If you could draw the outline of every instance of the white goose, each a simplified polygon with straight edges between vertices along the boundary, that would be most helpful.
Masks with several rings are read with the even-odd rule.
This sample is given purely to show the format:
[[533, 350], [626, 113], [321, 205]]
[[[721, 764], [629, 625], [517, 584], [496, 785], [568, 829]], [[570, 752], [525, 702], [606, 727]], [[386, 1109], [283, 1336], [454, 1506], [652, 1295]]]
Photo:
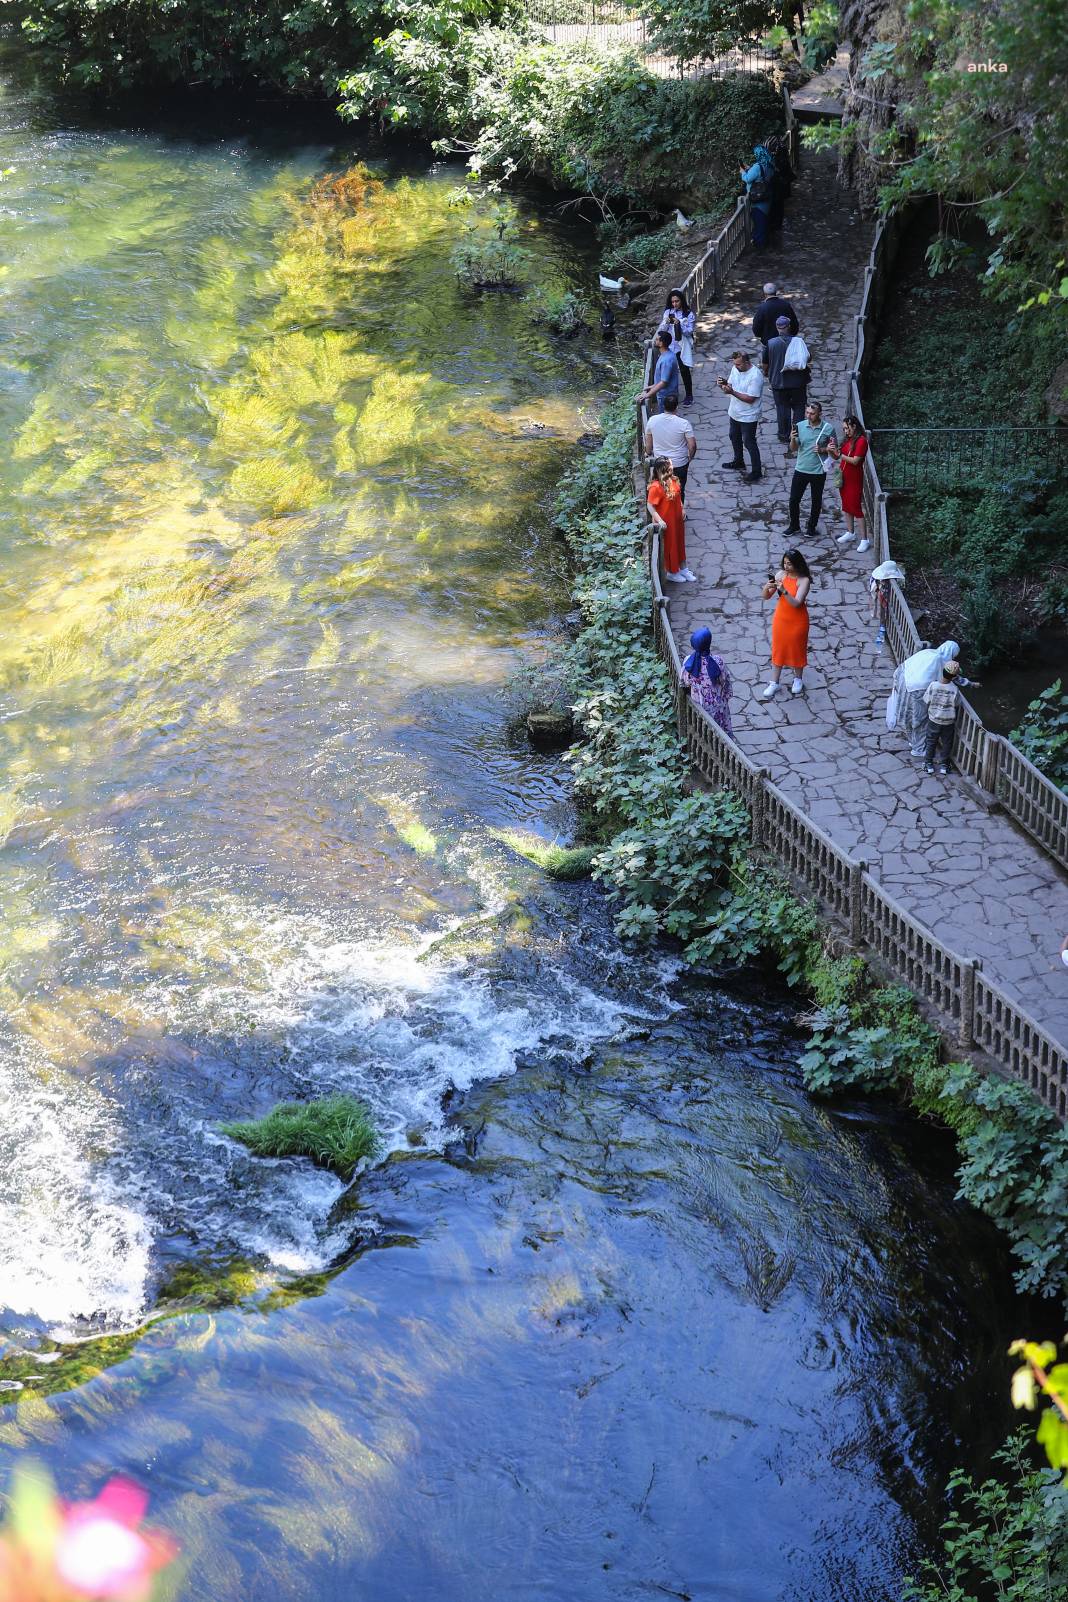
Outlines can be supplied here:
[[674, 211], [677, 229], [681, 232], [687, 232], [695, 226], [695, 220], [687, 218], [680, 208], [676, 207]]
[[630, 296], [627, 286], [628, 282], [624, 276], [614, 280], [599, 273], [599, 286], [603, 295], [614, 295], [619, 309], [626, 309], [630, 301]]

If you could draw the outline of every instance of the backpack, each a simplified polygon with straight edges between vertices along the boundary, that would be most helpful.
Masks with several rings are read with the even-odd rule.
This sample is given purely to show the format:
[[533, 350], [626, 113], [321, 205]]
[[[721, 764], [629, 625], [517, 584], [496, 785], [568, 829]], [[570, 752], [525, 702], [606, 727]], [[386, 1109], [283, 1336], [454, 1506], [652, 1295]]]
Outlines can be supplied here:
[[750, 199], [757, 202], [768, 201], [771, 197], [771, 186], [765, 177], [761, 176], [751, 184], [749, 191]]
[[798, 335], [794, 335], [789, 341], [783, 364], [784, 371], [804, 371], [810, 364], [810, 354], [807, 346], [802, 338]]

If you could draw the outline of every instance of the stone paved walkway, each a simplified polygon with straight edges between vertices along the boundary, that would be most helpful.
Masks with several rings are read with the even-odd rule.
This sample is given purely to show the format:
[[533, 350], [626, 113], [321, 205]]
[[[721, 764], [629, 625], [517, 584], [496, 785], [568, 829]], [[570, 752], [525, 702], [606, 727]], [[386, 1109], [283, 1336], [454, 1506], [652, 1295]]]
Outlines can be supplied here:
[[1068, 974], [1058, 954], [1068, 927], [1068, 879], [1005, 816], [989, 813], [959, 778], [928, 777], [912, 760], [902, 735], [886, 731], [884, 712], [894, 665], [891, 655], [875, 653], [867, 587], [872, 559], [834, 541], [844, 529], [836, 492], [828, 489], [818, 536], [796, 541], [814, 569], [806, 694], [794, 698], [785, 687], [771, 704], [755, 699], [766, 681], [772, 604], [761, 602], [760, 586], [787, 544], [789, 475], [792, 468], [776, 438], [774, 407], [767, 395], [758, 437], [767, 478], [752, 487], [718, 465], [730, 455], [725, 401], [713, 380], [729, 370], [732, 348], [757, 349], [749, 326], [765, 280], [775, 280], [794, 303], [813, 356], [812, 399], [819, 399], [841, 438], [841, 411], [871, 230], [834, 182], [832, 159], [808, 155], [790, 205], [781, 248], [745, 253], [726, 283], [724, 296], [699, 318], [693, 407], [688, 410], [699, 440], [687, 491], [687, 552], [699, 583], [667, 587], [676, 642], [685, 654], [692, 628], [707, 623], [734, 676], [733, 720], [738, 743], [845, 851], [867, 859], [873, 878], [962, 957], [980, 956], [985, 972], [1060, 1041], [1068, 1040]]

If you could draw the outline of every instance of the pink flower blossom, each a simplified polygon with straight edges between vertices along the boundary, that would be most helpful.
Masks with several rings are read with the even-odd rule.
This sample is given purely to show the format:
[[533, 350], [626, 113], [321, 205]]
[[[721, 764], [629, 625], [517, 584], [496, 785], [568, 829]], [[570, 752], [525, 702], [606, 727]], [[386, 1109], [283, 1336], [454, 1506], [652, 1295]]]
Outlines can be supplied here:
[[174, 1557], [174, 1544], [156, 1531], [138, 1529], [147, 1507], [147, 1493], [128, 1480], [113, 1479], [92, 1502], [63, 1506], [62, 1524], [55, 1551], [56, 1573], [78, 1598], [90, 1598], [97, 1602], [140, 1602], [150, 1596], [154, 1574]]

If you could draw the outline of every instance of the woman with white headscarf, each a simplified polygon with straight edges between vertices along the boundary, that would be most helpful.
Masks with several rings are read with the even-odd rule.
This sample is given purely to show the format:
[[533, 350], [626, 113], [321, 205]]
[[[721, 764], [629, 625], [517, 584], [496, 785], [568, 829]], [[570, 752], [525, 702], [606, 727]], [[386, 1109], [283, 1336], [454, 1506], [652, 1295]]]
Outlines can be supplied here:
[[[936, 648], [926, 648], [915, 653], [899, 665], [894, 674], [892, 695], [888, 708], [887, 721], [889, 727], [904, 727], [909, 739], [912, 757], [924, 759], [927, 718], [927, 709], [923, 698], [925, 690], [932, 683], [940, 680], [944, 664], [959, 657], [959, 645], [953, 641], [947, 641]], [[954, 682], [962, 687], [974, 682], [959, 675]]]

